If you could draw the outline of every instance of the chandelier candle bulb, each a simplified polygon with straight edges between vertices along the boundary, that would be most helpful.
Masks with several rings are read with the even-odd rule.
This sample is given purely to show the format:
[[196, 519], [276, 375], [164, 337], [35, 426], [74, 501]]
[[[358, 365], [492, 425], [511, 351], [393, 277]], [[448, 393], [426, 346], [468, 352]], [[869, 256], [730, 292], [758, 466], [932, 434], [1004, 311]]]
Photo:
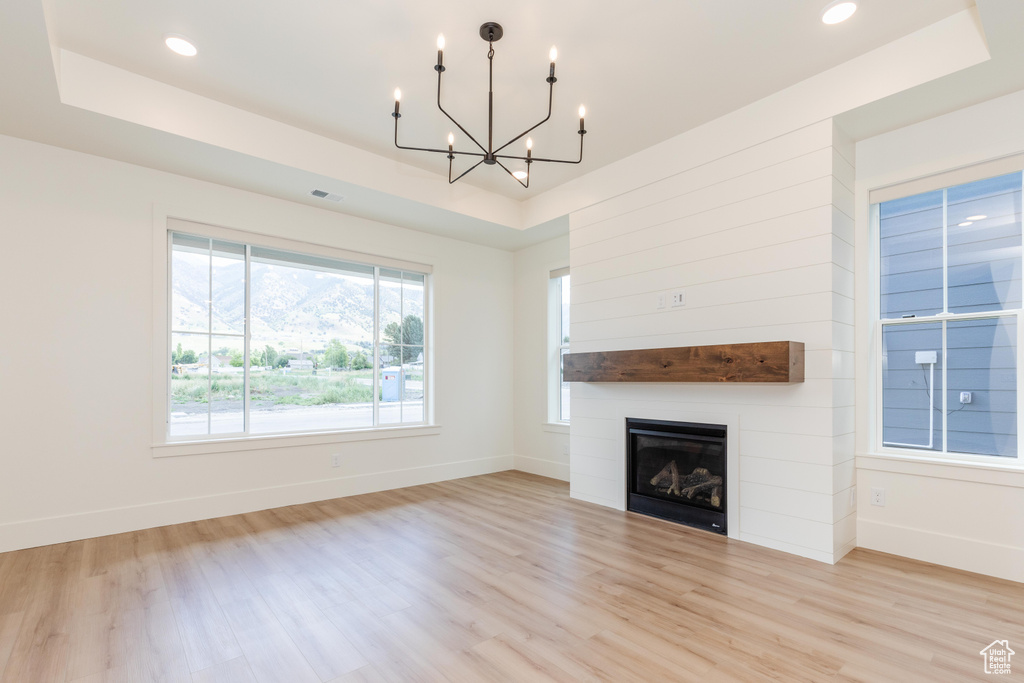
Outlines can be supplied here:
[[437, 60], [437, 68], [443, 68], [443, 52], [445, 45], [445, 39], [442, 33], [438, 35], [437, 42], [438, 55]]
[[557, 51], [556, 47], [552, 46], [549, 53], [550, 62], [549, 79], [553, 79], [555, 74], [555, 64], [557, 57]]
[[449, 158], [452, 158], [453, 147], [454, 139], [454, 135], [450, 132], [448, 136], [448, 142]]
[[580, 119], [580, 124], [579, 133], [581, 134], [585, 133], [584, 123], [584, 119], [586, 111], [585, 106], [581, 105], [578, 111]]
[[532, 138], [528, 138], [526, 142], [527, 152], [527, 163], [530, 163], [532, 156], [532, 149], [533, 143]]
[[394, 116], [396, 117], [400, 115], [399, 112], [400, 108], [401, 92], [400, 88], [396, 88], [394, 91], [395, 103]]

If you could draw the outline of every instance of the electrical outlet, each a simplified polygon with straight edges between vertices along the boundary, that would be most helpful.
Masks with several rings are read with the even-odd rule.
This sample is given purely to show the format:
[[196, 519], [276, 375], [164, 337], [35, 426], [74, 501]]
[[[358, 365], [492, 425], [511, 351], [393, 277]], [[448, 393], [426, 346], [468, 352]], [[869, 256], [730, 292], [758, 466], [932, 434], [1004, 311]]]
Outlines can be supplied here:
[[657, 309], [664, 309], [666, 306], [666, 296], [663, 292], [657, 295]]
[[972, 392], [960, 392], [960, 404], [970, 404], [972, 401]]
[[564, 443], [562, 447], [562, 455], [566, 456], [570, 455], [569, 454], [570, 449], [568, 443]]
[[671, 307], [680, 307], [686, 305], [686, 295], [684, 290], [678, 290], [671, 293]]
[[332, 468], [336, 468], [340, 467], [341, 461], [341, 455], [338, 453], [336, 453], [331, 455], [331, 464]]
[[877, 506], [885, 506], [886, 502], [885, 497], [885, 489], [881, 488], [873, 487], [871, 490], [871, 504]]
[[856, 487], [854, 486], [850, 488], [850, 506], [855, 508], [856, 504]]

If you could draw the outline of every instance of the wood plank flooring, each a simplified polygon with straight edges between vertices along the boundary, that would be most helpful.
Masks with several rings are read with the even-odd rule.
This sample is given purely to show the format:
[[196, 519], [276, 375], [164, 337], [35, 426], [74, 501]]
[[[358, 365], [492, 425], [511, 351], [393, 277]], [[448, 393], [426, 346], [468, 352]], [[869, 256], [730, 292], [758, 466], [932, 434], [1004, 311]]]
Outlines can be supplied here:
[[857, 549], [835, 567], [667, 523], [570, 500], [566, 484], [513, 471], [485, 476], [0, 554], [0, 683], [181, 681], [189, 683], [443, 681], [929, 681], [985, 680], [979, 651], [995, 639], [1006, 639], [1020, 652], [1016, 678], [1024, 677], [1024, 585]]

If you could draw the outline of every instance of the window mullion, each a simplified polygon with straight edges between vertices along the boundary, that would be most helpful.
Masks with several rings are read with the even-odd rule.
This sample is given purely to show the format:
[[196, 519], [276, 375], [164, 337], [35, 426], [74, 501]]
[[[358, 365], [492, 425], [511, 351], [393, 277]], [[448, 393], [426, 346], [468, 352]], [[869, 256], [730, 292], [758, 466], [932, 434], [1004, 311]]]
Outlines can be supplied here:
[[208, 313], [208, 322], [207, 333], [208, 343], [207, 376], [208, 387], [207, 396], [208, 416], [207, 435], [212, 434], [212, 321], [213, 279], [213, 240], [209, 239], [208, 266], [208, 299], [207, 303]]
[[1024, 411], [1022, 411], [1021, 387], [1024, 386], [1024, 363], [1020, 362], [1021, 353], [1020, 349], [1024, 348], [1024, 327], [1022, 327], [1022, 318], [1021, 311], [1018, 311], [1016, 317], [1017, 345], [1016, 384], [1015, 388], [1017, 396], [1017, 439], [1016, 456], [1019, 462], [1022, 456], [1020, 450], [1020, 442], [1021, 434], [1024, 434]]
[[[167, 251], [167, 269], [166, 296], [167, 326], [170, 331], [173, 326], [173, 305], [174, 277], [173, 258], [174, 254], [173, 243], [173, 233], [168, 231], [166, 235]], [[173, 403], [173, 378], [168, 372], [167, 376], [165, 423], [165, 440], [170, 439], [171, 423], [171, 414]], [[167, 349], [165, 366], [169, 371], [173, 363], [173, 330], [167, 334]]]
[[401, 270], [400, 275], [400, 287], [399, 285], [400, 299], [399, 305], [400, 311], [400, 317], [399, 354], [400, 352], [399, 365], [401, 381], [399, 385], [401, 394], [399, 401], [399, 423], [404, 423], [405, 371], [404, 363], [405, 355], [405, 326], [404, 303], [405, 272]]
[[942, 453], [948, 453], [948, 443], [947, 436], [948, 427], [947, 423], [948, 409], [948, 361], [947, 322], [945, 319], [942, 323], [942, 385], [941, 406], [942, 428]]
[[380, 422], [379, 410], [380, 388], [380, 268], [375, 266], [374, 271], [374, 311], [373, 334], [373, 369], [372, 373], [373, 381], [373, 426], [379, 426]]
[[942, 237], [942, 258], [943, 262], [942, 266], [943, 282], [943, 314], [949, 314], [948, 299], [948, 189], [943, 189], [943, 208], [942, 212], [943, 216]]
[[244, 250], [244, 276], [245, 280], [243, 310], [244, 363], [243, 376], [243, 434], [250, 434], [250, 378], [251, 354], [250, 301], [251, 287], [250, 268], [251, 246], [246, 244]]

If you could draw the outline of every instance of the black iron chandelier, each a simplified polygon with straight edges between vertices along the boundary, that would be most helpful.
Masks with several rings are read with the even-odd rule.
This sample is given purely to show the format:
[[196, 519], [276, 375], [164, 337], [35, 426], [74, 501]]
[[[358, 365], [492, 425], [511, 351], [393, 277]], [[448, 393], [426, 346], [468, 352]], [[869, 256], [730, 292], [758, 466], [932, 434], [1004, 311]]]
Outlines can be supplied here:
[[[444, 35], [439, 36], [437, 41], [438, 51], [437, 63], [434, 68], [438, 75], [437, 96], [437, 106], [481, 151], [455, 151], [454, 146], [455, 136], [449, 132], [447, 150], [430, 148], [403, 146], [398, 143], [398, 121], [401, 116], [400, 109], [401, 89], [395, 88], [395, 107], [392, 115], [395, 120], [395, 144], [398, 149], [432, 152], [446, 154], [449, 161], [449, 184], [454, 183], [475, 169], [481, 164], [492, 165], [497, 164], [525, 188], [529, 187], [531, 165], [534, 161], [570, 164], [580, 164], [583, 156], [583, 142], [586, 131], [584, 125], [585, 108], [581, 105], [579, 111], [580, 154], [577, 160], [568, 160], [534, 157], [532, 153], [532, 139], [526, 139], [526, 156], [499, 153], [506, 148], [549, 120], [551, 116], [557, 52], [555, 48], [551, 47], [549, 75], [546, 80], [549, 85], [549, 100], [547, 116], [541, 121], [495, 149], [493, 141], [493, 74], [494, 42], [500, 40], [503, 34], [502, 26], [494, 22], [487, 22], [480, 27], [480, 37], [490, 45], [487, 55], [489, 62], [488, 128], [487, 147], [483, 145], [446, 111], [441, 104], [441, 77], [446, 68], [443, 63]], [[458, 156], [481, 157], [479, 161], [456, 177], [452, 178], [454, 158]], [[501, 159], [524, 161], [526, 170], [513, 171], [502, 163]]]

